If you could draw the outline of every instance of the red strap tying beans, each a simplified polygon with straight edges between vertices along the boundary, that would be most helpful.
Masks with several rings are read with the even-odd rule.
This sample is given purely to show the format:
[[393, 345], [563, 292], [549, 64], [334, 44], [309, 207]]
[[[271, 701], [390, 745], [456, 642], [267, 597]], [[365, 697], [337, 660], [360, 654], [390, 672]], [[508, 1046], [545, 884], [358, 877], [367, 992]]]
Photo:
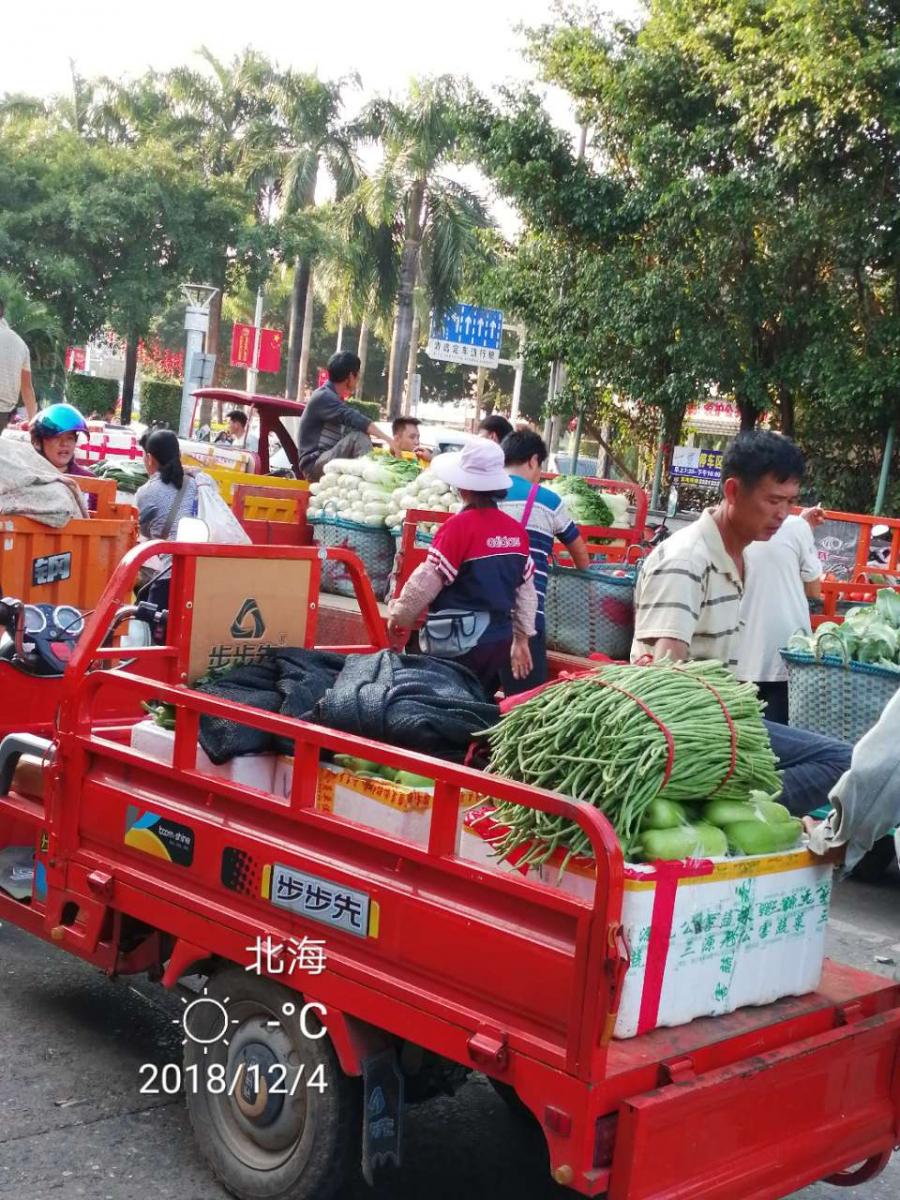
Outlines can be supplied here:
[[728, 727], [731, 741], [730, 756], [730, 765], [723, 779], [709, 795], [714, 796], [722, 789], [731, 777], [736, 768], [737, 742], [736, 729], [730, 713], [725, 703], [715, 688], [706, 680], [698, 676], [694, 676], [696, 680], [709, 690], [718, 702], [724, 714]]
[[599, 673], [595, 681], [599, 685], [613, 689], [630, 699], [648, 716], [654, 721], [665, 737], [667, 746], [667, 759], [663, 782], [659, 790], [660, 794], [664, 789], [669, 781], [674, 763], [675, 747], [673, 736], [665, 724], [641, 699], [626, 689], [603, 678]]

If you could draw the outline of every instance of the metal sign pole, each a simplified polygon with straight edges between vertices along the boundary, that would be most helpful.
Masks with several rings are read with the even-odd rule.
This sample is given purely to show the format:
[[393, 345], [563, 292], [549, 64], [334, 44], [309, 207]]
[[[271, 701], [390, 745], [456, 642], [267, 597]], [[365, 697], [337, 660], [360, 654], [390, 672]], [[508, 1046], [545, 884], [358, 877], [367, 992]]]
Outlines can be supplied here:
[[246, 386], [248, 393], [253, 394], [257, 391], [258, 377], [258, 366], [260, 357], [263, 309], [263, 290], [261, 286], [257, 291], [254, 325], [255, 332], [254, 339], [253, 364], [247, 371]]
[[524, 361], [525, 339], [526, 332], [524, 327], [520, 327], [516, 330], [519, 340], [518, 357], [514, 360], [515, 370], [511, 407], [511, 420], [514, 425], [519, 416], [524, 373]]
[[208, 285], [184, 284], [180, 286], [187, 303], [184, 321], [186, 340], [183, 387], [178, 432], [180, 437], [187, 438], [189, 434], [193, 411], [193, 392], [198, 383], [193, 370], [192, 361], [195, 355], [203, 352], [204, 339], [208, 330], [210, 303], [219, 290]]

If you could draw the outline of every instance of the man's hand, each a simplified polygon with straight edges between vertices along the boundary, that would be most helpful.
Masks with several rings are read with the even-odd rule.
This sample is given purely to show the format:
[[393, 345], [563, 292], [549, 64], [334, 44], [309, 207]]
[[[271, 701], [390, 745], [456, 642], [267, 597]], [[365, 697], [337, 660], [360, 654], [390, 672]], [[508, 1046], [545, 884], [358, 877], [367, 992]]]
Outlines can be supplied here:
[[825, 513], [821, 506], [816, 505], [802, 510], [800, 516], [807, 521], [812, 528], [816, 528], [826, 520]]
[[27, 421], [33, 420], [37, 414], [37, 403], [30, 370], [23, 369], [20, 380], [20, 389], [23, 401], [26, 407]]
[[653, 641], [652, 655], [654, 663], [667, 659], [678, 662], [687, 660], [689, 656], [690, 646], [681, 640], [672, 638], [660, 638]]
[[[811, 854], [820, 861], [840, 866], [844, 861], [846, 853], [846, 844], [831, 846], [819, 854], [812, 844], [808, 848]], [[803, 827], [805, 833], [810, 836], [825, 823], [808, 816], [801, 819]]]
[[513, 677], [517, 680], [525, 679], [532, 672], [533, 664], [528, 638], [523, 635], [516, 635], [513, 640], [511, 652], [511, 664]]

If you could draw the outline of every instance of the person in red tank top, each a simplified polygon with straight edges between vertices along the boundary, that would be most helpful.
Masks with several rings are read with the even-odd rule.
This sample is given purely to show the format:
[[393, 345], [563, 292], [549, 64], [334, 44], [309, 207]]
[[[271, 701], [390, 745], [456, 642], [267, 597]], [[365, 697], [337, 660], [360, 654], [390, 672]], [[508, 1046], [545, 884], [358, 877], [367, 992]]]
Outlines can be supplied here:
[[398, 597], [388, 605], [388, 630], [393, 646], [403, 648], [420, 617], [428, 610], [424, 636], [427, 653], [450, 658], [476, 673], [489, 697], [499, 688], [502, 669], [511, 666], [514, 678], [526, 678], [532, 667], [528, 638], [534, 636], [537, 602], [527, 532], [521, 523], [499, 510], [498, 505], [511, 484], [499, 445], [485, 439], [468, 441], [462, 451], [435, 457], [430, 470], [458, 490], [464, 509], [441, 526], [424, 561], [412, 574]]

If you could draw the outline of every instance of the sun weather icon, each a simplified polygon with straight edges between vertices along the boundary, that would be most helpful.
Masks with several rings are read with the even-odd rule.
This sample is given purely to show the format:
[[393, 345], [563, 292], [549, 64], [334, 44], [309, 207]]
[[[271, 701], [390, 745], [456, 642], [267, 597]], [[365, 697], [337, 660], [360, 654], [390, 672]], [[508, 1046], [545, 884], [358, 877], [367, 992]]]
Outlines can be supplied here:
[[[231, 998], [226, 996], [223, 1002], [208, 995], [207, 987], [203, 987], [203, 993], [189, 1002], [185, 997], [181, 997], [184, 1008], [180, 1018], [173, 1018], [172, 1023], [181, 1026], [185, 1035], [181, 1042], [184, 1047], [189, 1041], [203, 1047], [204, 1055], [208, 1054], [209, 1047], [220, 1042], [229, 1046], [228, 1034], [232, 1025], [240, 1024], [236, 1018], [229, 1018], [226, 1006]], [[202, 1035], [200, 1029], [205, 1030]]]

